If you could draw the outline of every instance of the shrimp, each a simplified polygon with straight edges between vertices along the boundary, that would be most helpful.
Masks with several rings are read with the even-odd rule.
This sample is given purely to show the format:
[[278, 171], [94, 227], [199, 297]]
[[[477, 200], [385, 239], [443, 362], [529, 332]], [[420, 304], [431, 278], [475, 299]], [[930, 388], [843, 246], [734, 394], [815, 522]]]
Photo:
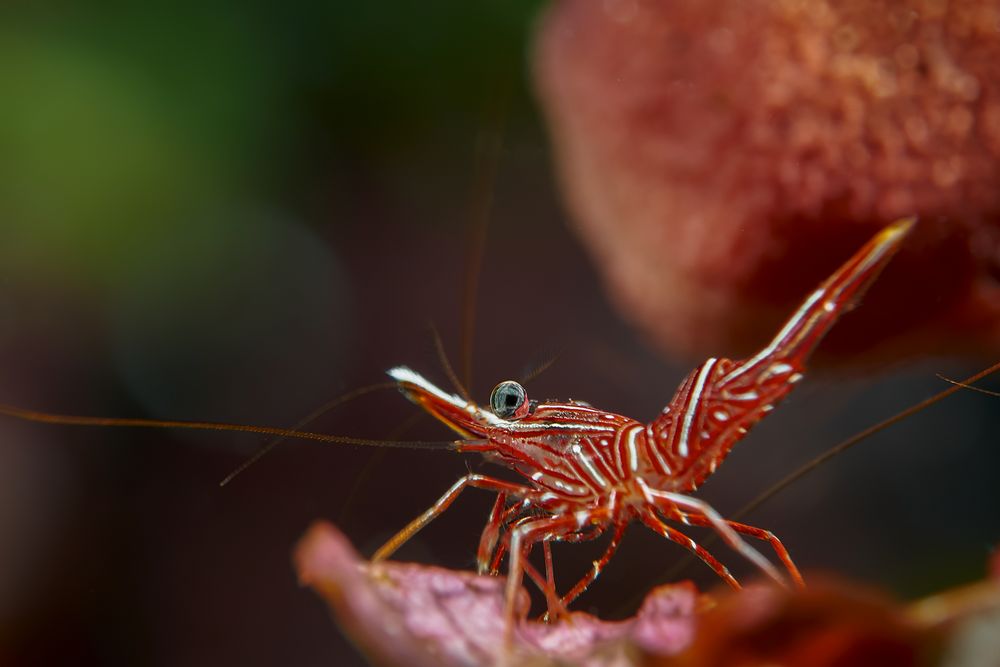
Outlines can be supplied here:
[[[432, 506], [406, 526], [376, 552], [372, 561], [383, 561], [450, 506], [467, 487], [496, 493], [496, 500], [479, 542], [477, 561], [479, 572], [497, 574], [504, 556], [508, 555], [505, 620], [509, 640], [515, 626], [515, 597], [526, 573], [544, 593], [549, 616], [566, 614], [567, 606], [596, 580], [617, 549], [627, 525], [635, 520], [694, 554], [735, 590], [741, 585], [724, 564], [675, 525], [711, 527], [725, 543], [772, 580], [782, 585], [804, 586], [804, 580], [780, 539], [765, 529], [725, 519], [707, 503], [691, 495], [715, 470], [739, 440], [801, 381], [810, 354], [843, 313], [856, 304], [902, 244], [916, 220], [904, 219], [885, 227], [805, 299], [770, 343], [748, 360], [710, 359], [688, 375], [663, 411], [648, 424], [576, 401], [540, 402], [530, 400], [522, 384], [504, 380], [493, 389], [488, 407], [444, 391], [410, 368], [401, 365], [387, 371], [405, 396], [460, 435], [456, 450], [481, 453], [487, 460], [510, 468], [525, 479], [520, 484], [473, 472], [456, 481]], [[611, 530], [610, 544], [591, 570], [561, 597], [555, 589], [550, 543], [590, 541]], [[744, 538], [767, 542], [782, 565], [785, 575]], [[545, 554], [545, 574], [540, 573], [528, 560], [533, 547], [540, 544]]]

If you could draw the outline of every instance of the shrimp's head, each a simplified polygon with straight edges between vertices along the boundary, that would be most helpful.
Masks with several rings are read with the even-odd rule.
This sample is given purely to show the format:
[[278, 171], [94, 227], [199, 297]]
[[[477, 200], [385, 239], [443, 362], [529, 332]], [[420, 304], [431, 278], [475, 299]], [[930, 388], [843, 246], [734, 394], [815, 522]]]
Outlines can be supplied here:
[[386, 373], [396, 382], [404, 395], [464, 438], [469, 439], [489, 438], [492, 431], [502, 425], [503, 419], [492, 411], [484, 408], [458, 395], [444, 391], [418, 373], [407, 367], [400, 366], [391, 369]]
[[387, 372], [396, 381], [404, 395], [468, 440], [488, 440], [494, 448], [503, 449], [503, 445], [526, 446], [541, 443], [570, 446], [584, 439], [593, 439], [599, 442], [614, 438], [617, 431], [638, 423], [629, 418], [597, 410], [585, 403], [577, 401], [543, 402], [529, 401], [525, 390], [519, 383], [510, 380], [499, 383], [491, 393], [489, 406], [480, 406], [474, 402], [442, 390], [416, 372], [406, 367], [396, 367]]

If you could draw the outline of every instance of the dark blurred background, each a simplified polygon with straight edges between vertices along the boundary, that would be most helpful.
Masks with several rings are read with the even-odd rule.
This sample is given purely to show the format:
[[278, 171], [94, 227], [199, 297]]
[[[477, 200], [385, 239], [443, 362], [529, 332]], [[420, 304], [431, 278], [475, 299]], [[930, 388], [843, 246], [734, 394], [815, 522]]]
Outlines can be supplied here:
[[[485, 214], [489, 211], [471, 357], [475, 396], [558, 355], [553, 367], [528, 386], [534, 397], [575, 397], [645, 420], [659, 411], [694, 361], [656, 358], [613, 314], [582, 249], [566, 228], [530, 83], [531, 35], [543, 3], [537, 0], [269, 4], [218, 2], [106, 3], [85, 10], [72, 3], [7, 3], [0, 18], [0, 402], [72, 414], [215, 420], [286, 426], [339, 393], [383, 379], [384, 369], [403, 362], [445, 383], [428, 324], [434, 322], [459, 369], [464, 296]], [[47, 426], [0, 419], [0, 664], [364, 665], [331, 621], [321, 600], [297, 585], [289, 557], [296, 540], [314, 518], [334, 520], [367, 555], [479, 461], [447, 454], [288, 443], [221, 490], [217, 483], [262, 441], [253, 436]], [[964, 392], [862, 445], [783, 493], [748, 519], [780, 535], [803, 570], [830, 570], [911, 597], [977, 578], [1000, 533], [999, 399]], [[861, 377], [817, 373], [737, 449], [702, 494], [725, 514], [833, 442], [946, 386], [933, 373], [968, 374], [978, 363], [931, 359]], [[629, 602], [683, 555], [680, 550], [635, 527], [605, 575], [578, 604], [610, 617], [630, 612]], [[491, 498], [471, 493], [399, 553], [402, 558], [469, 569]], [[391, 390], [341, 406], [313, 428], [349, 436], [448, 439], [450, 434], [429, 418], [400, 433], [413, 408]], [[555, 547], [563, 586], [587, 569], [600, 544]], [[707, 569], [694, 563], [682, 572], [706, 588], [719, 584]], [[720, 549], [737, 573], [750, 568]]]

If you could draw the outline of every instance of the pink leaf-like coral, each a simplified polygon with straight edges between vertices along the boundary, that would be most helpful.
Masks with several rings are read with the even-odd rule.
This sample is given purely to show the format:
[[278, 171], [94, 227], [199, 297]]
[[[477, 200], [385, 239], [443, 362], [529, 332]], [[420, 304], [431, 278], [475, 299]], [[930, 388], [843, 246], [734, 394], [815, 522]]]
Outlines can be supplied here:
[[[569, 619], [553, 623], [530, 622], [519, 624], [513, 647], [505, 648], [503, 613], [504, 579], [428, 566], [390, 562], [371, 564], [361, 559], [344, 536], [332, 524], [316, 522], [300, 543], [294, 558], [301, 581], [317, 590], [330, 605], [338, 620], [364, 653], [380, 664], [414, 667], [452, 667], [496, 664], [505, 656], [516, 665], [579, 665], [589, 667], [627, 667], [676, 654], [691, 644], [699, 596], [689, 582], [653, 589], [634, 618], [619, 622], [602, 621], [585, 613], [574, 613]], [[528, 595], [521, 593], [520, 613], [527, 612]]]
[[[723, 593], [717, 600], [699, 595], [689, 582], [652, 589], [634, 618], [611, 623], [581, 612], [554, 623], [520, 621], [512, 647], [504, 642], [504, 579], [428, 566], [390, 562], [375, 564], [362, 560], [344, 536], [329, 523], [316, 522], [301, 541], [294, 555], [299, 578], [325, 598], [342, 627], [371, 660], [380, 665], [414, 667], [464, 667], [502, 665], [605, 667], [724, 667], [751, 665], [782, 665], [787, 667], [908, 666], [940, 664], [963, 665], [995, 664], [994, 636], [1000, 614], [1000, 585], [993, 579], [944, 592], [909, 605], [901, 605], [882, 594], [846, 582], [813, 577], [806, 591], [753, 585], [740, 592]], [[518, 604], [522, 619], [528, 608], [528, 595], [522, 590]]]

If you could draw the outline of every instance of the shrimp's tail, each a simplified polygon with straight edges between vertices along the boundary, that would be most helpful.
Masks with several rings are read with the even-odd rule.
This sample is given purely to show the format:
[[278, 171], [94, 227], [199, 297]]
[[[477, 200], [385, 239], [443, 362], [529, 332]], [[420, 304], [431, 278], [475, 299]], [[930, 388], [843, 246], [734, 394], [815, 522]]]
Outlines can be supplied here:
[[804, 368], [807, 359], [822, 339], [842, 315], [856, 305], [882, 270], [891, 260], [915, 224], [917, 219], [911, 216], [892, 223], [877, 234], [825, 281], [807, 298], [770, 343], [755, 356], [741, 363], [730, 375], [730, 380], [743, 373], [754, 375], [756, 367], [784, 363], [798, 370]]

